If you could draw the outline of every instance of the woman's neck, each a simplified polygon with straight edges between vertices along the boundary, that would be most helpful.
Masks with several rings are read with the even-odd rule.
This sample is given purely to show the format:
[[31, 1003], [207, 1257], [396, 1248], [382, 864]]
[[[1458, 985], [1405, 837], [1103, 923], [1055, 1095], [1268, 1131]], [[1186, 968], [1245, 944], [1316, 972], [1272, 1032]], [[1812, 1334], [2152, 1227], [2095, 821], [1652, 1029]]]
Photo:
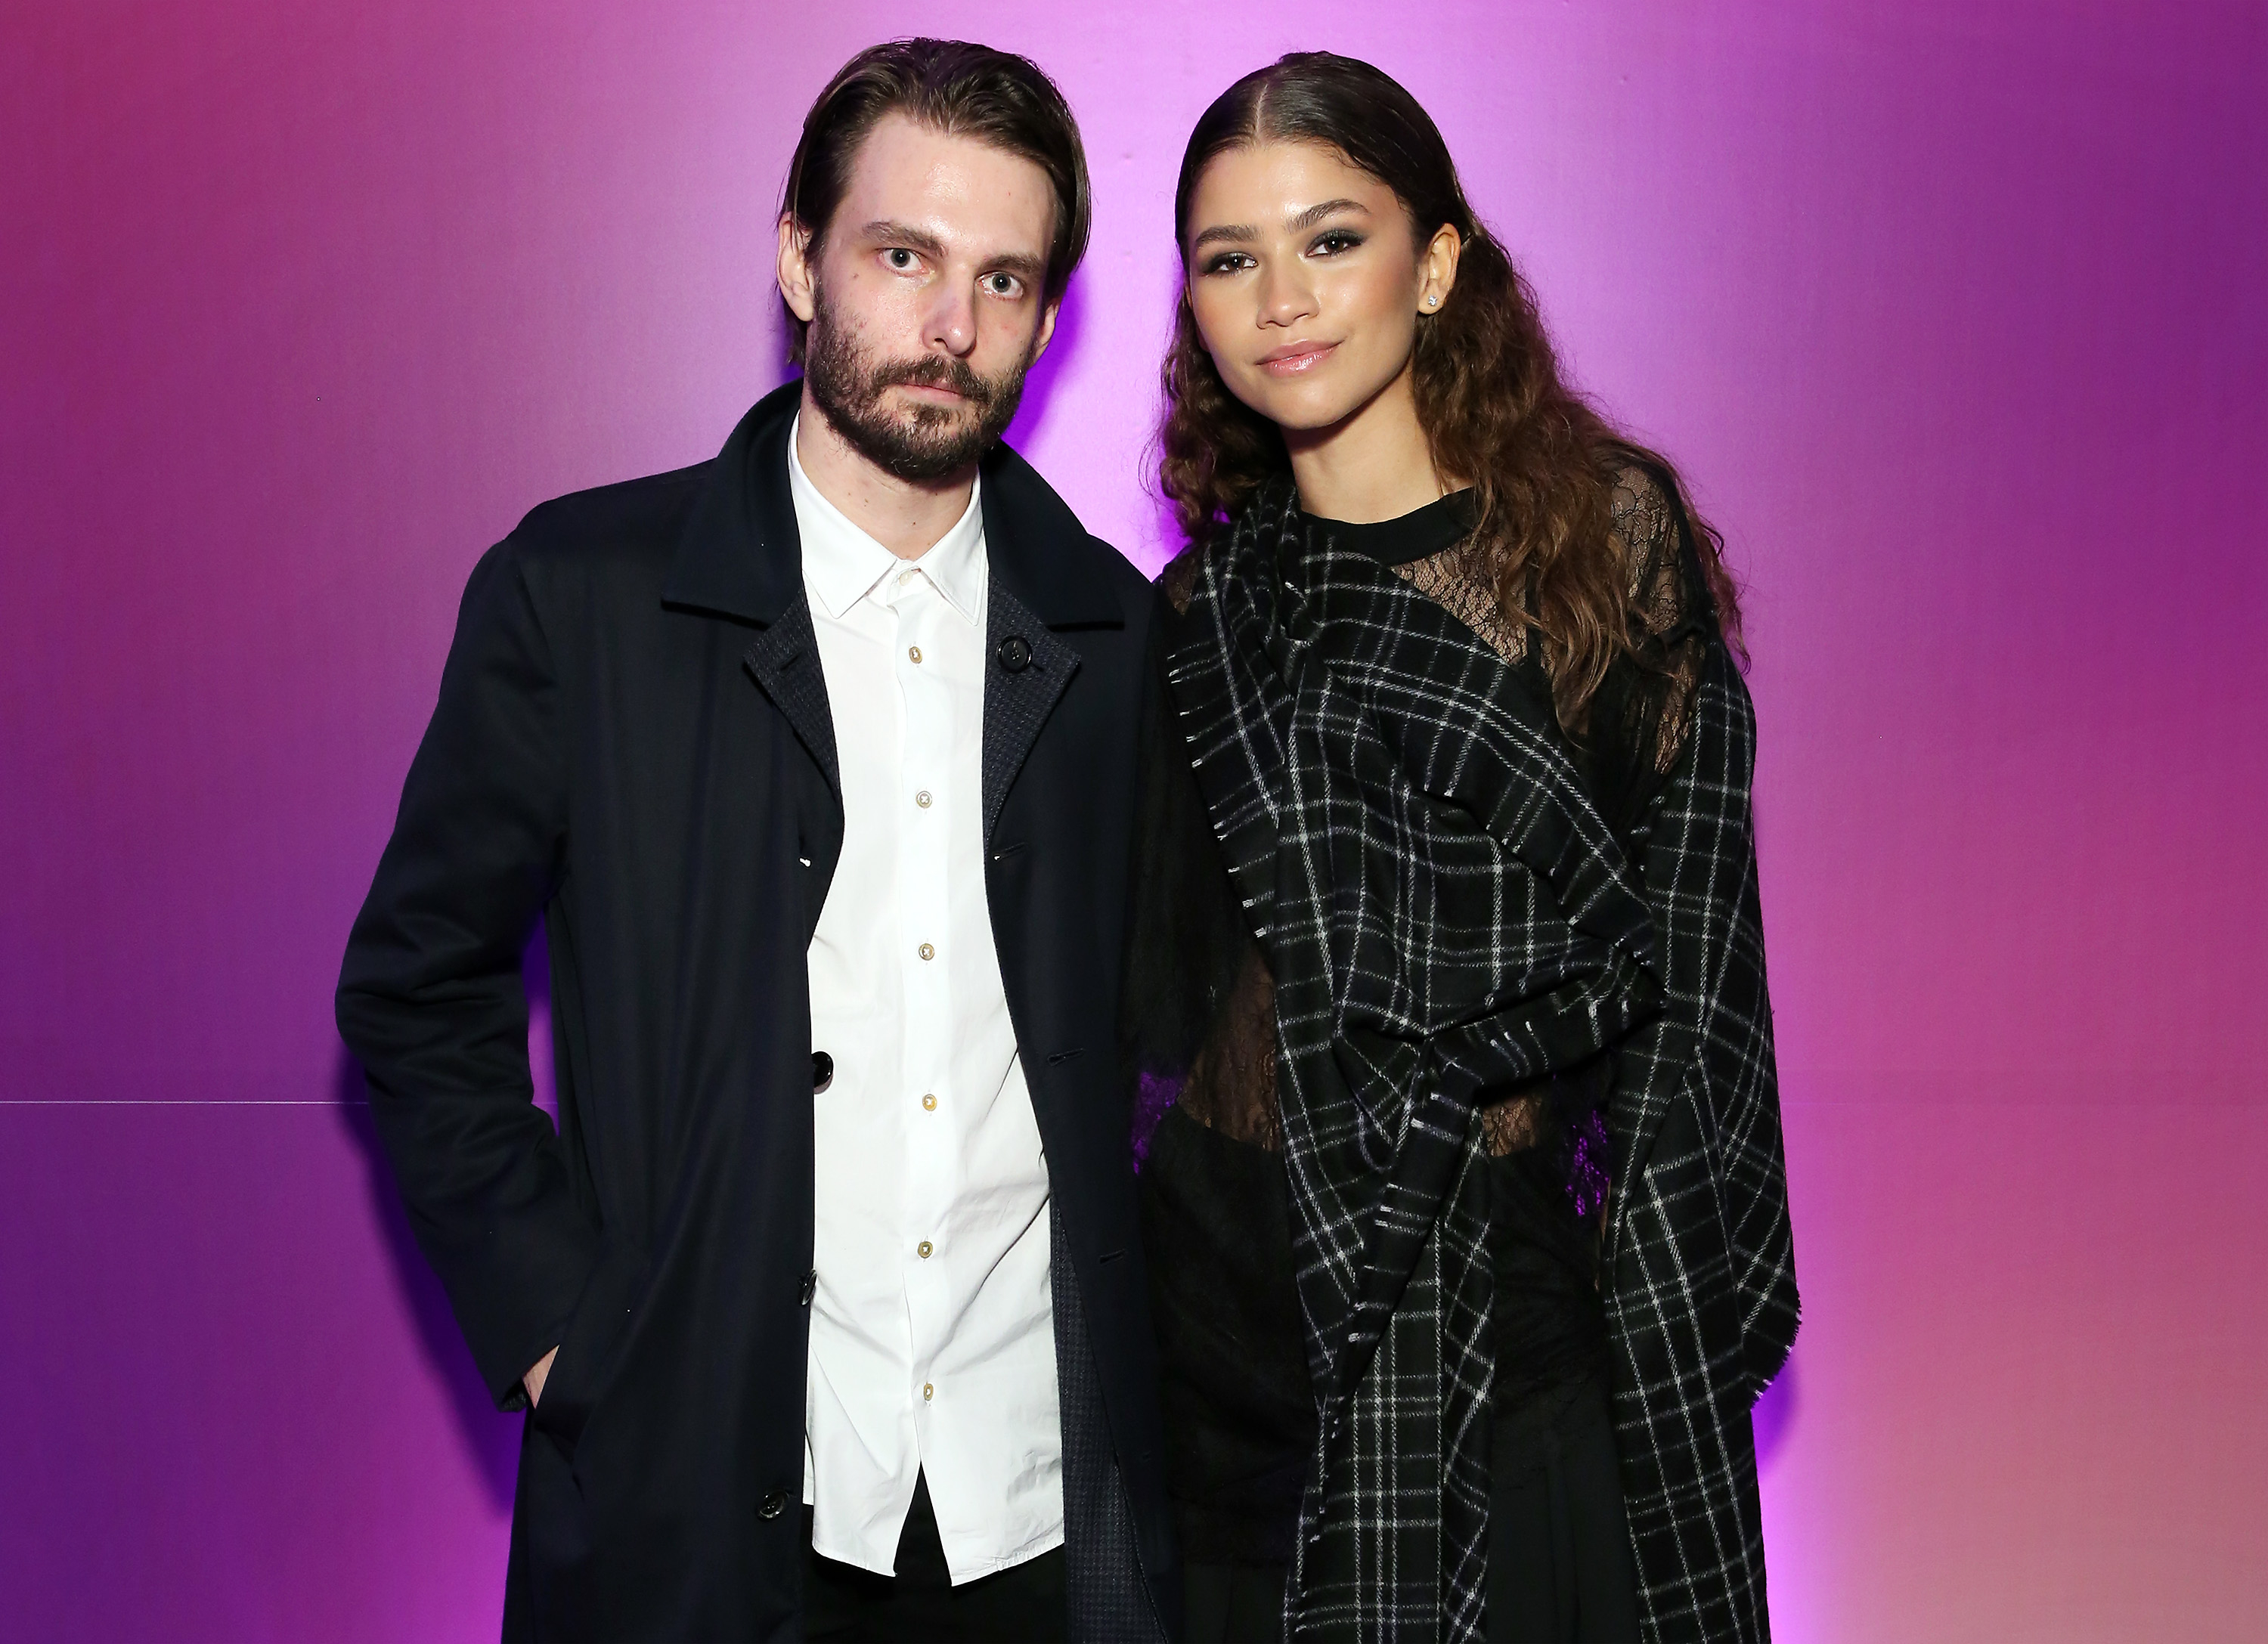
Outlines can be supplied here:
[[1328, 429], [1283, 431], [1303, 512], [1350, 524], [1367, 524], [1398, 518], [1438, 499], [1451, 488], [1434, 470], [1429, 445], [1417, 414], [1410, 369], [1404, 371], [1371, 400]]

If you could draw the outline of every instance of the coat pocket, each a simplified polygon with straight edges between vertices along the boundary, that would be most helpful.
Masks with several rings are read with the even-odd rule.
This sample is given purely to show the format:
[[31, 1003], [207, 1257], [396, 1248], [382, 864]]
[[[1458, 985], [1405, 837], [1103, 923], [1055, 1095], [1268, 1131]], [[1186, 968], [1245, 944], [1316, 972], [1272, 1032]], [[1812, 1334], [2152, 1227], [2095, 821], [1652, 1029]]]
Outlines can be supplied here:
[[605, 1395], [647, 1277], [645, 1252], [632, 1247], [610, 1245], [588, 1279], [561, 1340], [541, 1399], [533, 1412], [533, 1423], [571, 1462], [590, 1416]]

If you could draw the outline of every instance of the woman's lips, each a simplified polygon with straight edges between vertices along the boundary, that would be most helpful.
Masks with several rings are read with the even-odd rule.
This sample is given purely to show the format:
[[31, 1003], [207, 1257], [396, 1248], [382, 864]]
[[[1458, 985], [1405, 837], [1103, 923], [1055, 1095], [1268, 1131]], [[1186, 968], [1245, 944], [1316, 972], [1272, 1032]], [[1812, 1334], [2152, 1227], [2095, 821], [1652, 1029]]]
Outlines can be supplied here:
[[1273, 377], [1291, 377], [1305, 373], [1321, 363], [1338, 346], [1333, 342], [1295, 345], [1264, 356], [1259, 363], [1262, 369]]

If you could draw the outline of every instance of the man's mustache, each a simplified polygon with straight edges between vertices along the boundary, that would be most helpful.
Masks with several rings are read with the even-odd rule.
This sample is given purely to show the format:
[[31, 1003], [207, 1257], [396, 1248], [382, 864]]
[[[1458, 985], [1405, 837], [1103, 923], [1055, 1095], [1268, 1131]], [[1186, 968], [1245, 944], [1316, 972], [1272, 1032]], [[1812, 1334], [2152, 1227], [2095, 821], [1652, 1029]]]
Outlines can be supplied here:
[[878, 395], [883, 389], [895, 385], [946, 388], [968, 399], [979, 412], [989, 407], [998, 394], [995, 385], [975, 371], [965, 361], [946, 356], [932, 356], [912, 362], [896, 363], [879, 369], [872, 380], [872, 393]]

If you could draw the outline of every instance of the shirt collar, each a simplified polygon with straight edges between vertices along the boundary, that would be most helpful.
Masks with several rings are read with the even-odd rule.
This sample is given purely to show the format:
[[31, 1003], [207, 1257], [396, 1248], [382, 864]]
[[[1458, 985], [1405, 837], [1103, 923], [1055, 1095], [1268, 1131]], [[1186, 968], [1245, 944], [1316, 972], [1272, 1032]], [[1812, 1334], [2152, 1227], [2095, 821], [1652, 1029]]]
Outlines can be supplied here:
[[902, 560], [853, 522], [821, 493], [802, 468], [796, 449], [800, 413], [789, 430], [788, 459], [790, 487], [801, 539], [802, 569], [806, 586], [831, 618], [837, 619], [894, 574], [908, 568], [917, 569], [964, 620], [974, 625], [983, 620], [986, 571], [981, 503], [981, 479], [973, 481], [968, 505], [961, 517], [917, 561]]

